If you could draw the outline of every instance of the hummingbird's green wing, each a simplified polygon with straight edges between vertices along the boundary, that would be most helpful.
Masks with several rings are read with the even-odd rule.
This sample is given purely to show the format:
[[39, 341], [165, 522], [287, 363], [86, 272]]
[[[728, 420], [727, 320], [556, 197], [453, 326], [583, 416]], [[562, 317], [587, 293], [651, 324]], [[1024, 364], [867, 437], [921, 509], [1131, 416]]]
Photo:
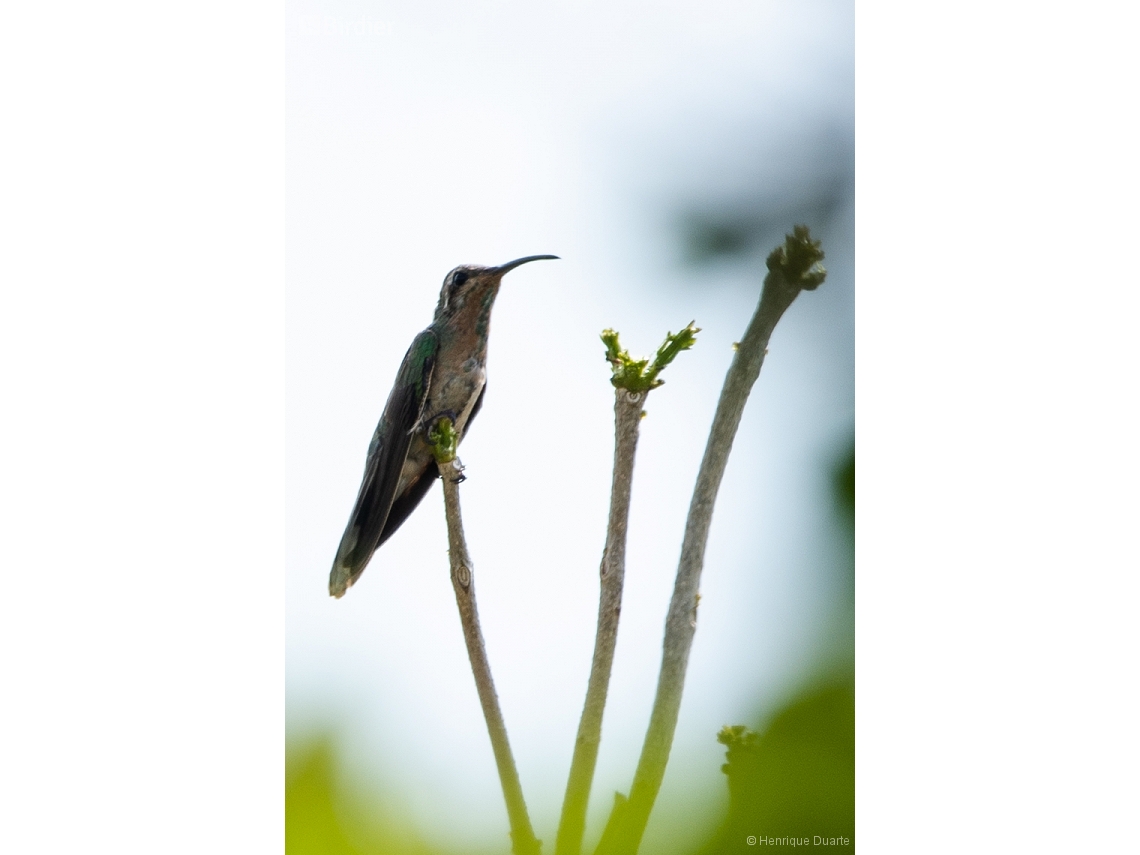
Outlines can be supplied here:
[[[439, 476], [439, 471], [434, 459], [428, 465], [423, 475], [415, 481], [400, 495], [396, 497], [390, 510], [377, 546], [382, 545], [400, 526], [418, 505]], [[482, 406], [486, 389], [485, 384], [466, 422], [464, 433], [469, 429], [476, 415]]]
[[[339, 598], [359, 577], [380, 542], [390, 515], [410, 442], [428, 392], [439, 341], [431, 330], [426, 330], [417, 336], [406, 354], [370, 445], [365, 471], [356, 503], [341, 541], [330, 575], [329, 593]], [[431, 483], [431, 478], [421, 478], [426, 483], [416, 501]]]

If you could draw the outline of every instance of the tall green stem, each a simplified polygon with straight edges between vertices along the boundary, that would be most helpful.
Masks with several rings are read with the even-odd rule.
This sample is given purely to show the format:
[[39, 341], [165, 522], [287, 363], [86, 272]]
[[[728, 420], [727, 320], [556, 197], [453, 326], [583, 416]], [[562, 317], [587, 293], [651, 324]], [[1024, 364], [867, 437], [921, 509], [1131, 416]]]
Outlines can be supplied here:
[[817, 242], [811, 240], [807, 227], [797, 226], [784, 245], [768, 256], [768, 270], [758, 307], [737, 349], [724, 383], [692, 497], [673, 594], [666, 621], [662, 663], [653, 710], [628, 800], [618, 797], [596, 855], [633, 855], [637, 852], [666, 770], [678, 717], [689, 655], [696, 629], [699, 584], [715, 500], [748, 396], [761, 370], [773, 328], [801, 290], [815, 290], [827, 274], [818, 262], [824, 257]]
[[649, 391], [632, 392], [618, 387], [615, 402], [615, 449], [609, 520], [605, 547], [600, 568], [600, 597], [595, 647], [587, 692], [576, 740], [556, 842], [556, 855], [579, 855], [584, 832], [588, 802], [600, 743], [602, 722], [615, 650], [624, 579], [625, 553], [634, 461], [643, 403]]
[[474, 587], [473, 565], [468, 552], [463, 529], [459, 499], [458, 486], [463, 479], [461, 466], [455, 456], [456, 438], [449, 420], [444, 419], [431, 435], [443, 485], [448, 532], [451, 579], [456, 598], [466, 645], [479, 697], [490, 738], [507, 810], [514, 855], [539, 855], [541, 844], [536, 838], [530, 820], [489, 666], [479, 620]]
[[664, 384], [659, 375], [679, 354], [693, 346], [699, 329], [691, 322], [677, 333], [668, 333], [653, 359], [635, 360], [621, 347], [618, 333], [611, 329], [604, 330], [601, 337], [606, 346], [606, 358], [612, 369], [611, 383], [615, 388], [615, 447], [609, 523], [600, 571], [600, 596], [595, 648], [583, 711], [576, 740], [556, 842], [556, 855], [579, 855], [585, 827], [586, 815], [601, 737], [602, 722], [615, 651], [624, 579], [626, 541], [635, 454], [644, 402], [650, 390]]

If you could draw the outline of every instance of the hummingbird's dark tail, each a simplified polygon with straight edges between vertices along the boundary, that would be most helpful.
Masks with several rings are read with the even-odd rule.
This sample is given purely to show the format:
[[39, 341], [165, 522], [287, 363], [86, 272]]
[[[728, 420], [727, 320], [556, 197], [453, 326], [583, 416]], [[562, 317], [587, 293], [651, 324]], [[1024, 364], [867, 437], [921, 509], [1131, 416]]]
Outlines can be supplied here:
[[407, 488], [403, 495], [396, 498], [386, 515], [374, 544], [369, 545], [361, 542], [361, 535], [364, 528], [359, 515], [370, 507], [367, 502], [359, 503], [342, 538], [330, 575], [329, 592], [333, 597], [340, 598], [355, 582], [364, 571], [376, 549], [390, 538], [422, 500], [439, 475], [437, 464], [433, 461], [427, 465], [423, 474]]
[[329, 581], [329, 591], [332, 596], [338, 598], [342, 597], [348, 588], [352, 586], [363, 571], [368, 562], [367, 558], [362, 562], [355, 560], [353, 554], [356, 543], [355, 532], [350, 532], [343, 538], [331, 571]]

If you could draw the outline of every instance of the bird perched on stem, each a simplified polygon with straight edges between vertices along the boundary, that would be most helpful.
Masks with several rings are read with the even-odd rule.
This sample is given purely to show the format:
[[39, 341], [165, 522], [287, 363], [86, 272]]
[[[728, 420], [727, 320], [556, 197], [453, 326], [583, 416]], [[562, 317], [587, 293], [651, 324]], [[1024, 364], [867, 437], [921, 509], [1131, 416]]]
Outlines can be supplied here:
[[355, 505], [337, 551], [329, 579], [330, 595], [340, 598], [359, 577], [377, 548], [384, 543], [416, 508], [439, 473], [427, 435], [437, 421], [445, 417], [451, 420], [460, 441], [482, 404], [486, 386], [486, 355], [491, 311], [504, 275], [518, 266], [535, 260], [558, 259], [552, 255], [537, 255], [517, 259], [497, 267], [459, 266], [446, 275], [432, 324], [414, 339], [404, 358], [369, 447], [364, 474]]

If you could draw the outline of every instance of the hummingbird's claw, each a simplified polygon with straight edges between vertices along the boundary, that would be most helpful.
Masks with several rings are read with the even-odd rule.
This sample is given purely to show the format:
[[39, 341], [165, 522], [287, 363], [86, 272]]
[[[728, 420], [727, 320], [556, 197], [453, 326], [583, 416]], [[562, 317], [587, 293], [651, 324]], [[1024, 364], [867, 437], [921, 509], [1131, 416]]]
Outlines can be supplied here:
[[467, 479], [464, 473], [464, 467], [457, 457], [448, 462], [438, 464], [438, 473], [437, 477], [448, 480], [452, 483], [458, 484], [462, 483]]

